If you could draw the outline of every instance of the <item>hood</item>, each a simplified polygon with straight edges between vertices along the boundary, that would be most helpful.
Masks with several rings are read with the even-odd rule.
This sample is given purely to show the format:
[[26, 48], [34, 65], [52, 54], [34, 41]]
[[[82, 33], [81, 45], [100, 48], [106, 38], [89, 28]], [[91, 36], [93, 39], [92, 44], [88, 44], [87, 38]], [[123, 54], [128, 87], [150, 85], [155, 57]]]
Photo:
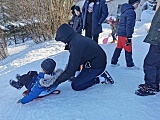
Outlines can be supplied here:
[[68, 25], [68, 24], [65, 23], [61, 25], [58, 29], [56, 33], [55, 41], [56, 39], [56, 41], [60, 41], [66, 44], [67, 43], [68, 43], [68, 45], [71, 40], [75, 35], [76, 34], [73, 28]]
[[124, 3], [121, 7], [121, 13], [123, 13], [127, 10], [129, 9], [133, 9], [134, 11], [134, 7], [130, 4], [125, 3], [125, 5]]
[[63, 72], [63, 70], [59, 68], [55, 71], [55, 74], [53, 75], [44, 74], [44, 78], [42, 78], [39, 80], [39, 84], [43, 87], [49, 87], [54, 84], [57, 79]]

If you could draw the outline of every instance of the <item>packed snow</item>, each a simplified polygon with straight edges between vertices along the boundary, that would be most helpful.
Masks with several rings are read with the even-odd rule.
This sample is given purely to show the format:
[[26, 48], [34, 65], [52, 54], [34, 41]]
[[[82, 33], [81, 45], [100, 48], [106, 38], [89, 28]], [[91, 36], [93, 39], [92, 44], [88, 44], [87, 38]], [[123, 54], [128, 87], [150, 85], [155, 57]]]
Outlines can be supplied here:
[[[58, 88], [62, 92], [58, 95], [51, 95], [38, 100], [34, 100], [24, 105], [16, 103], [22, 97], [22, 93], [25, 89], [24, 87], [20, 90], [15, 89], [9, 85], [9, 79], [15, 79], [15, 75], [18, 73], [21, 75], [28, 72], [30, 70], [34, 70], [41, 71], [40, 65], [42, 61], [46, 58], [53, 58], [57, 63], [56, 68], [60, 68], [64, 69], [67, 63], [69, 54], [68, 51], [64, 51], [64, 44], [60, 42], [56, 42], [55, 40], [39, 44], [36, 44], [31, 41], [21, 44], [8, 46], [8, 50], [10, 55], [5, 59], [0, 62], [0, 116], [0, 120], [158, 120], [160, 117], [160, 101], [160, 92], [152, 96], [141, 97], [134, 94], [136, 89], [139, 84], [144, 83], [143, 62], [144, 58], [148, 52], [149, 44], [143, 42], [144, 39], [150, 26], [150, 24], [154, 14], [154, 11], [147, 10], [142, 12], [142, 21], [136, 21], [135, 32], [133, 36], [133, 59], [137, 69], [130, 69], [125, 66], [124, 50], [119, 59], [120, 66], [114, 67], [110, 65], [111, 58], [113, 54], [116, 44], [102, 44], [102, 40], [109, 35], [111, 31], [109, 25], [105, 23], [103, 25], [103, 33], [100, 34], [99, 42], [100, 46], [104, 49], [107, 55], [107, 66], [106, 70], [110, 73], [113, 78], [115, 82], [113, 85], [109, 84], [105, 85], [101, 84], [96, 85], [86, 90], [82, 91], [74, 91], [71, 89], [70, 82], [66, 81], [65, 83], [60, 84]], [[108, 40], [111, 41], [111, 36]]]

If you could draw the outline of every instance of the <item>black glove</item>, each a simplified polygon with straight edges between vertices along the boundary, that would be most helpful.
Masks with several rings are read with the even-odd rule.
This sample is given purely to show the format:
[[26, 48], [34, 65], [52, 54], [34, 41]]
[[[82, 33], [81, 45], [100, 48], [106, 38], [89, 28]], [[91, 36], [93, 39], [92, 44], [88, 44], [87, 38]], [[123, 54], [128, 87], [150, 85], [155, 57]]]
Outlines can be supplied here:
[[50, 91], [54, 86], [58, 86], [59, 84], [56, 80], [52, 85], [47, 88], [47, 91]]
[[127, 38], [126, 45], [127, 46], [129, 46], [131, 44], [132, 40], [132, 38]]

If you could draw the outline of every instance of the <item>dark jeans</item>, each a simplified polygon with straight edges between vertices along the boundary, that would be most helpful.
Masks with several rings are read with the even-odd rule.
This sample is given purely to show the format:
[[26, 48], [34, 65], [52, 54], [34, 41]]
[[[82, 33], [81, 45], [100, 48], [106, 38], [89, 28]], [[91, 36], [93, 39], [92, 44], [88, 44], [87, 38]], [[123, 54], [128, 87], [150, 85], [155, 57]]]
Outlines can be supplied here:
[[158, 85], [160, 81], [160, 51], [158, 51], [158, 49], [160, 50], [160, 48], [156, 48], [158, 47], [155, 45], [150, 45], [149, 51], [144, 60], [144, 64], [143, 68], [144, 66], [144, 71], [145, 75], [144, 77], [145, 83], [151, 85], [156, 88]]
[[98, 83], [99, 83], [99, 80], [98, 82], [96, 78], [95, 80], [96, 77], [103, 73], [104, 69], [91, 69], [83, 68], [79, 75], [78, 75], [72, 83], [71, 85], [73, 90], [79, 91], [84, 90]]
[[97, 35], [92, 35], [91, 30], [90, 26], [89, 28], [88, 26], [85, 30], [85, 37], [88, 37], [92, 39], [98, 43], [99, 34]]

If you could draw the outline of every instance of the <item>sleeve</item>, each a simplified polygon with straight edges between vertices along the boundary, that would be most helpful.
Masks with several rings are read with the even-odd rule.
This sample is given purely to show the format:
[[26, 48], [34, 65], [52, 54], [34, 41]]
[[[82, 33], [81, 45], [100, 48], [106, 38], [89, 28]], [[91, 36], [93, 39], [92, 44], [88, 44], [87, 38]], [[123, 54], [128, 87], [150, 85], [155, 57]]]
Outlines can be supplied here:
[[127, 17], [126, 22], [126, 29], [127, 37], [131, 38], [134, 31], [135, 22], [136, 18], [136, 14], [135, 11], [131, 10], [133, 11], [128, 11], [126, 14]]
[[104, 0], [102, 2], [102, 9], [101, 7], [102, 11], [102, 14], [100, 19], [98, 23], [101, 24], [102, 24], [105, 19], [106, 19], [108, 15], [108, 11], [107, 2]]
[[80, 46], [78, 46], [76, 45], [73, 49], [71, 46], [69, 59], [68, 63], [68, 66], [67, 66], [65, 71], [60, 75], [56, 81], [57, 82], [60, 84], [60, 83], [64, 82], [74, 76], [77, 69], [79, 68], [82, 55], [82, 52], [79, 50], [81, 50]]

